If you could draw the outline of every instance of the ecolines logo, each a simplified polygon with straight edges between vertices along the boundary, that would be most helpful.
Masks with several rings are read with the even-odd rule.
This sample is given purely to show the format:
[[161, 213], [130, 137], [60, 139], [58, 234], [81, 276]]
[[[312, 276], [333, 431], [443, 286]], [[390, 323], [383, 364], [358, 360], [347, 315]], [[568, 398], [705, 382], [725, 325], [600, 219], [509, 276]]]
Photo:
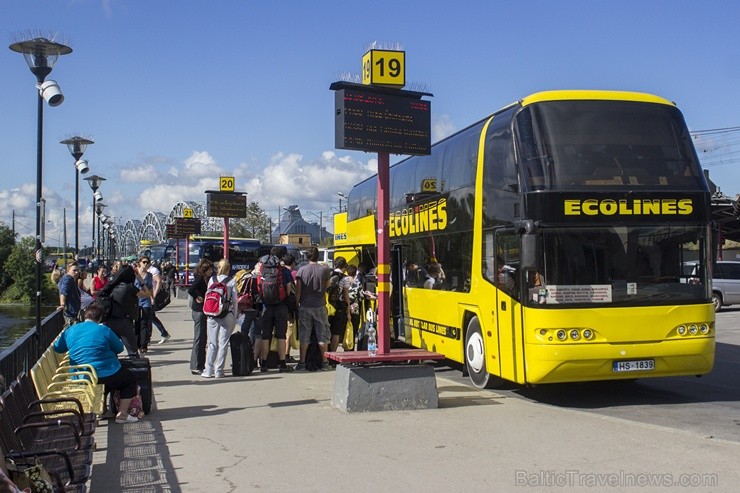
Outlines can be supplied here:
[[389, 215], [389, 237], [395, 237], [430, 231], [442, 231], [448, 226], [446, 206], [446, 198], [437, 200], [418, 205], [400, 210]]
[[569, 216], [578, 216], [583, 215], [587, 216], [638, 215], [691, 215], [694, 209], [693, 199], [646, 199], [622, 200], [606, 199], [600, 200], [594, 199], [565, 199], [564, 204], [564, 215]]

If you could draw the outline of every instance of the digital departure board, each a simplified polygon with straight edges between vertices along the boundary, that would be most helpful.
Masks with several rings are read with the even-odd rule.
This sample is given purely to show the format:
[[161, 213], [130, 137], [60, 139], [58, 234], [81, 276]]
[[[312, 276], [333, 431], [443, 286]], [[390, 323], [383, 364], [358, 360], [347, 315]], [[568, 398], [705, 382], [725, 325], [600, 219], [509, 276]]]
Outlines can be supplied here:
[[207, 215], [211, 217], [234, 218], [245, 218], [247, 214], [246, 194], [237, 192], [224, 192], [206, 191], [207, 199]]
[[403, 90], [394, 93], [358, 88], [343, 88], [335, 91], [335, 148], [408, 155], [428, 155], [431, 151], [431, 102], [420, 98], [415, 92], [413, 96], [405, 95]]
[[[201, 233], [201, 219], [197, 218], [175, 218], [174, 231], [169, 230], [171, 225], [167, 225], [167, 235], [171, 238], [184, 238], [188, 235], [196, 235]], [[170, 232], [174, 233], [170, 236]]]

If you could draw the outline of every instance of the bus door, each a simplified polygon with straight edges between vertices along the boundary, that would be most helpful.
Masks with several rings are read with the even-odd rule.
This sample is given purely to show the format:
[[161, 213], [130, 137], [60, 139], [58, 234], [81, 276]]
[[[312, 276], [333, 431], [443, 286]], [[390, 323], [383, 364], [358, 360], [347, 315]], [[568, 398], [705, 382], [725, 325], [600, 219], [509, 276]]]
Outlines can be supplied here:
[[403, 252], [400, 244], [392, 246], [390, 268], [391, 293], [390, 302], [393, 331], [396, 339], [405, 340], [405, 334], [403, 314]]
[[518, 373], [523, 371], [523, 356], [521, 352], [522, 342], [520, 337], [522, 324], [520, 268], [519, 263], [520, 242], [519, 237], [513, 230], [498, 230], [495, 236], [495, 260], [494, 264], [497, 284], [497, 296], [495, 312], [496, 328], [498, 332], [499, 356], [501, 372], [501, 377], [511, 381], [522, 381], [523, 375]]

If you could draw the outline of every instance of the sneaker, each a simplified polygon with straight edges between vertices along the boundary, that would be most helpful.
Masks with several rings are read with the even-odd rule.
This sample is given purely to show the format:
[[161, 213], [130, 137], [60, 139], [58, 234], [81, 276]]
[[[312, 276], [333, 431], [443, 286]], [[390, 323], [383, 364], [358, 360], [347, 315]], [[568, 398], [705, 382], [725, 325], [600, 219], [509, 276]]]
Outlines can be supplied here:
[[298, 372], [303, 372], [307, 371], [307, 369], [305, 363], [299, 362], [294, 368], [295, 371]]
[[225, 378], [226, 375], [223, 373], [216, 373], [215, 376], [215, 378], [219, 379], [221, 378]]
[[259, 370], [260, 370], [261, 373], [266, 373], [268, 370], [269, 369], [265, 366], [260, 366]]
[[327, 362], [323, 362], [320, 369], [322, 370], [320, 371], [329, 371], [333, 369]]
[[128, 415], [124, 418], [115, 417], [115, 422], [119, 424], [133, 423], [138, 422], [139, 419], [134, 416]]
[[163, 336], [157, 344], [161, 344], [160, 345], [171, 339], [171, 335], [169, 334], [167, 334]]
[[286, 365], [287, 366], [281, 367], [279, 367], [278, 370], [279, 373], [285, 373], [294, 371], [294, 368]]
[[200, 375], [202, 372], [202, 370], [191, 370], [191, 374], [196, 375]]
[[214, 376], [215, 375], [204, 373], [205, 372], [201, 373], [201, 377], [206, 378], [213, 378]]

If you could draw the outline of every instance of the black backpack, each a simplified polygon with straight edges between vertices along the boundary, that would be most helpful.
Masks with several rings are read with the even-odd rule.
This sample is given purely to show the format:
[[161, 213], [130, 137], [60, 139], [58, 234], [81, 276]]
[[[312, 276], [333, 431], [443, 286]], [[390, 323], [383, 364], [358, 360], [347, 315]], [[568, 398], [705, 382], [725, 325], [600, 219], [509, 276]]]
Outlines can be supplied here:
[[316, 371], [321, 369], [323, 362], [321, 351], [316, 333], [316, 332], [312, 330], [311, 339], [307, 349], [305, 363], [307, 371]]
[[[133, 284], [127, 283], [120, 283], [114, 288], [110, 294], [110, 316], [118, 318], [137, 319], [139, 315], [138, 297], [137, 294], [139, 290]], [[99, 299], [104, 299], [104, 296], [100, 296]]]
[[346, 304], [343, 295], [343, 291], [341, 287], [340, 282], [344, 276], [344, 274], [339, 272], [333, 271], [329, 281], [329, 285], [326, 290], [328, 297], [328, 302], [338, 310], [346, 309]]

